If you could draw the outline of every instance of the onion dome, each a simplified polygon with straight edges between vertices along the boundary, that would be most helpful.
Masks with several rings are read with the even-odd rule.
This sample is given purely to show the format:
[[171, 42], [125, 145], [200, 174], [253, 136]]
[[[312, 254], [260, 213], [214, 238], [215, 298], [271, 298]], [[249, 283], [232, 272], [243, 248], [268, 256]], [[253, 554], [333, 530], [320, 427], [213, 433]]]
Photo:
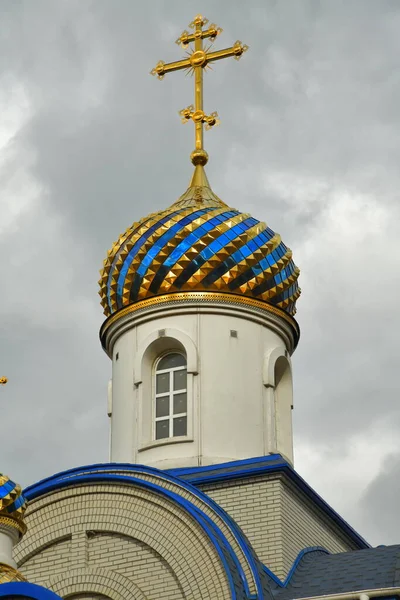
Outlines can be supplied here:
[[27, 505], [26, 500], [22, 493], [21, 487], [12, 481], [7, 476], [0, 474], [0, 525], [2, 524], [17, 529], [22, 536], [26, 531], [26, 526], [24, 522], [24, 515]]
[[295, 303], [300, 294], [298, 283], [299, 270], [292, 261], [292, 251], [282, 242], [281, 237], [266, 225], [247, 213], [242, 213], [226, 205], [212, 191], [202, 166], [197, 164], [189, 189], [171, 206], [165, 210], [151, 214], [134, 224], [114, 243], [105, 260], [99, 281], [101, 301], [106, 317], [127, 306], [145, 299], [180, 292], [214, 292], [251, 297], [283, 310], [290, 315], [295, 315]]

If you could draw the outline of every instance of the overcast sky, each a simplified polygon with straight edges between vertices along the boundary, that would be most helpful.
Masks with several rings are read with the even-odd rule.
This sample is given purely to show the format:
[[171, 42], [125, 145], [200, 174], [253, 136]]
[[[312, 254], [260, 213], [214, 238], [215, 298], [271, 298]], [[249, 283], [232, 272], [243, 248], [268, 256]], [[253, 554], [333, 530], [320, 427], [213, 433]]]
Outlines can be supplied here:
[[396, 0], [227, 0], [194, 2], [189, 0], [135, 2], [127, 0], [0, 0], [0, 375], [8, 375], [9, 383], [0, 390], [1, 438], [0, 469], [25, 485], [65, 468], [108, 460], [108, 427], [106, 393], [111, 366], [97, 339], [103, 317], [97, 293], [98, 270], [110, 245], [134, 220], [170, 205], [186, 189], [191, 173], [192, 127], [180, 125], [178, 111], [192, 102], [192, 82], [181, 73], [173, 73], [160, 82], [148, 73], [159, 60], [178, 60], [183, 52], [173, 43], [199, 10], [225, 30], [214, 46], [221, 49], [240, 39], [251, 47], [241, 61], [225, 60], [206, 75], [205, 110], [219, 112], [222, 126], [205, 134], [210, 159], [207, 173], [215, 192], [230, 205], [267, 222], [291, 248], [301, 271], [297, 318], [303, 334], [293, 359], [295, 394], [295, 465], [299, 473], [372, 544], [400, 542], [398, 502], [400, 491], [399, 312], [400, 200], [400, 3]]

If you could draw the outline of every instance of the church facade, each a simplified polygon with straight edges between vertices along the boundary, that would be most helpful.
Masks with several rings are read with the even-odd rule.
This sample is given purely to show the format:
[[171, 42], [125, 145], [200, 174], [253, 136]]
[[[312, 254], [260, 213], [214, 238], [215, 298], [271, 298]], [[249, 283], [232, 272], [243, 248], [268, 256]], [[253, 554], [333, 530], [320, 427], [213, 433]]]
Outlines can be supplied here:
[[294, 407], [291, 358], [299, 340], [299, 327], [295, 318], [299, 271], [288, 248], [277, 233], [258, 219], [228, 206], [212, 190], [203, 168], [209, 159], [203, 147], [203, 126], [215, 126], [218, 115], [203, 113], [203, 69], [208, 63], [227, 57], [239, 58], [248, 47], [238, 42], [223, 51], [205, 52], [203, 39], [215, 40], [221, 30], [198, 15], [192, 23], [193, 33], [184, 32], [179, 40], [183, 47], [195, 46], [188, 59], [167, 64], [160, 61], [152, 72], [158, 77], [183, 68], [194, 71], [196, 103], [180, 113], [195, 124], [194, 174], [186, 192], [167, 209], [149, 215], [129, 227], [112, 246], [101, 270], [100, 295], [106, 318], [100, 332], [101, 343], [113, 366], [108, 389], [108, 412], [111, 430], [110, 463], [82, 466], [47, 478], [23, 490], [5, 475], [0, 478], [0, 598], [98, 600], [229, 600], [357, 599], [392, 598], [400, 595], [399, 546], [372, 548], [294, 471], [292, 413]]

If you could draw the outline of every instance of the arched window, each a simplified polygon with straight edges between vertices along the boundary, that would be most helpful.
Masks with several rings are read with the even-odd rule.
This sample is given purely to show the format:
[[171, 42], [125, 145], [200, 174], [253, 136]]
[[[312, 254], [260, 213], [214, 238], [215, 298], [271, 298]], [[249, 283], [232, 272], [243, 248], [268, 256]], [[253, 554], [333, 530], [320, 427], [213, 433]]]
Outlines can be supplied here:
[[185, 356], [179, 353], [169, 353], [158, 360], [156, 364], [155, 373], [155, 427], [154, 436], [156, 440], [161, 439], [187, 435], [187, 362]]

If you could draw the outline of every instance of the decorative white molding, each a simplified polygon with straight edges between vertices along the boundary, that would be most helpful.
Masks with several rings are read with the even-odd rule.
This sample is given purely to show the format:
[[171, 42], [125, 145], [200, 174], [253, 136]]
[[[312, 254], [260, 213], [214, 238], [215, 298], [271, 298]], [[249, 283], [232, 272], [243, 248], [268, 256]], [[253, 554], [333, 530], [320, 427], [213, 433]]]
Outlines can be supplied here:
[[286, 347], [277, 347], [272, 349], [265, 355], [263, 367], [263, 382], [264, 386], [269, 387], [275, 388], [275, 365], [278, 358], [283, 357], [287, 360], [291, 368], [291, 360], [285, 348]]
[[168, 304], [147, 306], [136, 312], [128, 313], [111, 324], [101, 335], [103, 346], [110, 358], [112, 357], [114, 346], [119, 337], [131, 328], [165, 316], [174, 316], [188, 314], [218, 314], [238, 317], [264, 325], [279, 335], [291, 354], [294, 352], [298, 340], [295, 336], [293, 329], [285, 319], [265, 310], [239, 304], [227, 304], [217, 301], [197, 302], [189, 301], [183, 302], [172, 302]]
[[[161, 339], [164, 346], [169, 347], [173, 349], [174, 345], [173, 342], [178, 341], [181, 345], [186, 355], [187, 365], [187, 372], [197, 375], [199, 370], [198, 361], [198, 354], [196, 346], [192, 339], [185, 333], [180, 330], [173, 328], [165, 328], [161, 337], [157, 326], [154, 331], [146, 337], [146, 338], [140, 345], [137, 350], [134, 362], [134, 385], [138, 386], [143, 381], [143, 364], [146, 354], [154, 343]], [[171, 346], [168, 345], [172, 342]]]

